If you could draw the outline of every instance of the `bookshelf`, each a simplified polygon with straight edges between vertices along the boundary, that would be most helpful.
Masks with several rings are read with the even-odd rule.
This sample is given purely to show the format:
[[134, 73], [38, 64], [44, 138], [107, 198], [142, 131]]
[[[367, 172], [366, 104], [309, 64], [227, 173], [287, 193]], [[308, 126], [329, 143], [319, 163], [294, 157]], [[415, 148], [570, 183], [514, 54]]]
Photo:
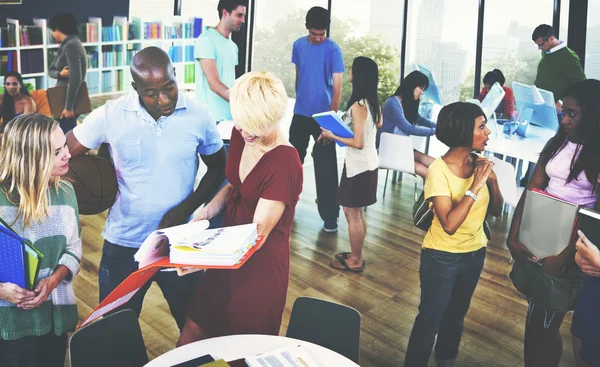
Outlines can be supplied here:
[[[170, 21], [147, 21], [134, 17], [129, 20], [125, 17], [115, 16], [111, 25], [103, 25], [100, 17], [90, 17], [87, 23], [80, 24], [79, 35], [88, 56], [88, 66], [86, 80], [90, 96], [97, 96], [116, 93], [124, 93], [132, 90], [129, 65], [134, 55], [144, 47], [153, 46], [160, 47], [168, 53], [175, 65], [178, 84], [181, 89], [195, 89], [194, 49], [194, 35], [202, 32], [193, 28], [201, 28], [199, 18], [191, 19], [175, 17]], [[35, 89], [46, 89], [54, 85], [56, 80], [48, 77], [48, 67], [57, 53], [59, 45], [55, 43], [48, 28], [46, 19], [34, 19], [33, 25], [23, 25], [14, 19], [7, 19], [7, 27], [0, 27], [0, 83], [4, 82], [4, 74], [9, 70], [17, 70], [22, 74], [25, 82], [33, 84]]]

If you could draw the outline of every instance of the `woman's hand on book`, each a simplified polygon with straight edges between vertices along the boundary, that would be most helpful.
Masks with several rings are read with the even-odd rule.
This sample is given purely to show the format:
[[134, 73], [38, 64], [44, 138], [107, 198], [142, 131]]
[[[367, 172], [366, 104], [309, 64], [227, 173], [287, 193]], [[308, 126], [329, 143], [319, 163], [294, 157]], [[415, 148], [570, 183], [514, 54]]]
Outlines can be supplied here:
[[212, 215], [210, 214], [208, 209], [206, 205], [198, 210], [196, 214], [191, 221], [192, 222], [197, 222], [203, 220], [210, 220], [212, 217]]
[[20, 304], [23, 302], [29, 301], [35, 298], [35, 293], [12, 283], [0, 283], [0, 298], [13, 304]]
[[334, 138], [335, 135], [330, 131], [326, 129], [322, 128], [321, 129], [322, 131], [320, 135], [317, 139], [317, 142], [322, 142], [323, 144], [327, 144], [331, 142]]
[[595, 277], [600, 277], [600, 249], [593, 244], [581, 231], [578, 231], [579, 237], [576, 243], [576, 247], [577, 251], [575, 259], [577, 263], [583, 272], [588, 275]]

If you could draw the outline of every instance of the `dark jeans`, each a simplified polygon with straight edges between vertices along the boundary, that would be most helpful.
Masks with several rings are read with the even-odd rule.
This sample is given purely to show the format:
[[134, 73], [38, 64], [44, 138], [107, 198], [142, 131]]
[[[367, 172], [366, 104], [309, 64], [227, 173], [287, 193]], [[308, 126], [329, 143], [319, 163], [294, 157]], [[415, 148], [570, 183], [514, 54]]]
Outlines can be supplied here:
[[440, 360], [450, 360], [457, 356], [463, 329], [464, 318], [469, 308], [471, 298], [478, 282], [485, 260], [486, 248], [477, 251], [468, 253], [453, 253], [428, 249], [422, 249], [420, 263], [421, 300], [418, 313], [409, 340], [405, 362], [405, 366], [426, 366], [435, 342], [435, 357]]
[[324, 222], [336, 222], [339, 215], [339, 206], [337, 203], [338, 179], [337, 160], [335, 147], [335, 143], [324, 144], [315, 142], [321, 132], [320, 126], [314, 119], [300, 115], [295, 114], [292, 120], [290, 130], [290, 143], [297, 149], [301, 162], [304, 163], [308, 145], [311, 135], [315, 141], [312, 153], [314, 163], [314, 167], [319, 214]]
[[47, 334], [42, 336], [29, 336], [14, 340], [0, 340], [0, 366], [5, 367], [36, 367], [40, 366], [55, 367], [64, 367], [67, 345], [67, 334], [56, 336], [52, 331]]
[[[123, 309], [133, 309], [139, 317], [144, 297], [152, 282], [156, 280], [169, 306], [171, 313], [181, 331], [184, 325], [191, 297], [203, 272], [198, 272], [179, 277], [175, 271], [158, 271], [151, 280], [138, 290], [135, 294], [126, 304], [111, 312], [116, 312]], [[100, 302], [105, 298], [124, 280], [132, 273], [138, 269], [138, 265], [133, 256], [137, 249], [125, 247], [113, 244], [105, 240], [99, 271]]]
[[73, 118], [67, 118], [59, 119], [59, 124], [61, 128], [65, 134], [69, 131], [75, 128], [77, 121], [78, 116], [74, 116]]

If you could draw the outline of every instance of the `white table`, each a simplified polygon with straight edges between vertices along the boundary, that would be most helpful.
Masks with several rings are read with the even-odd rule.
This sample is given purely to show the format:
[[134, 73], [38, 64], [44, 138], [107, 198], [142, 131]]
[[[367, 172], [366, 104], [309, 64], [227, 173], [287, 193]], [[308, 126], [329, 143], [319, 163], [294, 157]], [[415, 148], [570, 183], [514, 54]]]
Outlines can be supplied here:
[[546, 128], [530, 125], [527, 130], [525, 139], [515, 135], [511, 138], [507, 138], [502, 131], [502, 125], [498, 125], [498, 134], [494, 136], [490, 135], [490, 139], [487, 144], [486, 151], [493, 153], [501, 154], [521, 160], [536, 163], [542, 150], [549, 139], [555, 135], [556, 131]]
[[189, 344], [170, 351], [158, 357], [147, 364], [146, 367], [167, 367], [209, 354], [216, 359], [224, 359], [228, 361], [244, 358], [284, 347], [298, 345], [302, 345], [320, 367], [327, 367], [331, 366], [342, 367], [357, 367], [358, 365], [341, 355], [333, 351], [312, 343], [295, 339], [280, 336], [258, 335], [233, 335], [208, 339]]

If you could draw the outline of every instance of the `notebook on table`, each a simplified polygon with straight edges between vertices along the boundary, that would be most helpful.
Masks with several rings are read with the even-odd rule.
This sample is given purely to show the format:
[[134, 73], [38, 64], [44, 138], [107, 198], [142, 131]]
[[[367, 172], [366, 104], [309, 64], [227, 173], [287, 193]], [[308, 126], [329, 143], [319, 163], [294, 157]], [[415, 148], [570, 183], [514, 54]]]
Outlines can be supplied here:
[[[325, 129], [329, 130], [337, 136], [344, 138], [354, 138], [354, 133], [347, 125], [338, 115], [335, 111], [328, 111], [326, 112], [320, 113], [312, 115], [313, 119], [315, 119], [319, 125]], [[347, 146], [339, 141], [335, 141], [338, 146], [342, 147]]]
[[586, 208], [581, 208], [579, 211], [579, 228], [590, 241], [596, 246], [600, 248], [600, 213], [594, 210]]
[[541, 190], [527, 190], [519, 234], [519, 239], [533, 255], [540, 259], [558, 254], [570, 244], [577, 228], [577, 215], [579, 210], [578, 206], [561, 199], [553, 196]]

